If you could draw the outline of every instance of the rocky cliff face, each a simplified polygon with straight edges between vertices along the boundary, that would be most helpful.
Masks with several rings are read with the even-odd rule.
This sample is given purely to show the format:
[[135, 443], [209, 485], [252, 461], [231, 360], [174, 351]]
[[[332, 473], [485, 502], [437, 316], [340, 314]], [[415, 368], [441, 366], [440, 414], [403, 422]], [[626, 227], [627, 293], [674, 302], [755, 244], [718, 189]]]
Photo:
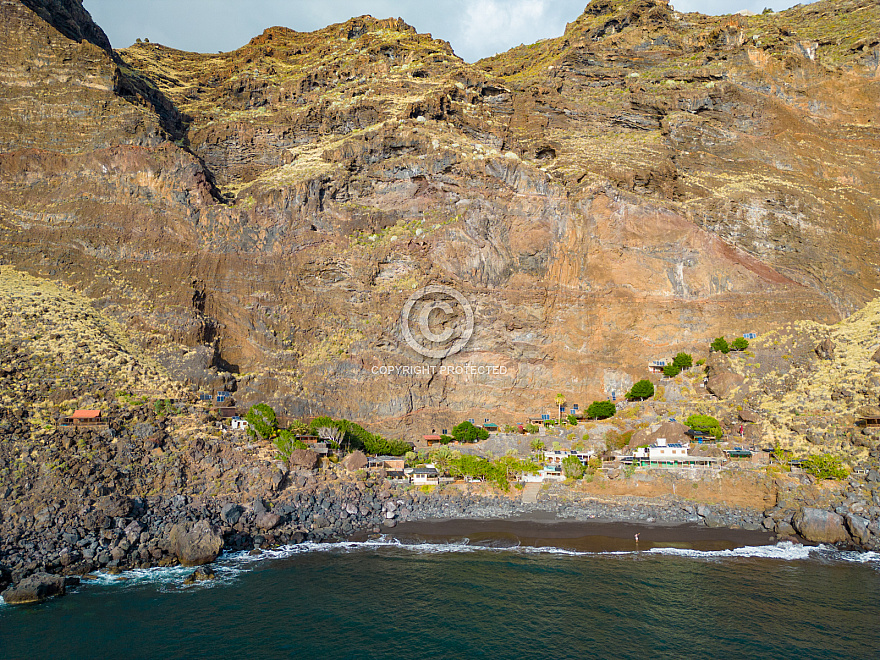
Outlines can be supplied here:
[[[481, 414], [503, 424], [549, 407], [557, 391], [583, 405], [640, 377], [646, 360], [703, 345], [716, 335], [767, 330], [783, 319], [835, 322], [864, 304], [880, 286], [876, 255], [880, 230], [880, 188], [875, 166], [880, 116], [880, 7], [868, 0], [824, 2], [755, 17], [684, 15], [660, 0], [594, 0], [562, 36], [468, 65], [441, 42], [397, 20], [356, 19], [309, 34], [273, 27], [232, 53], [196, 54], [144, 43], [114, 53], [78, 1], [0, 1], [2, 96], [0, 103], [0, 258], [42, 276], [64, 279], [96, 298], [175, 374], [204, 383], [209, 369], [238, 372], [239, 400], [272, 399], [295, 415], [330, 412], [411, 436]], [[462, 352], [445, 359], [425, 359], [406, 344], [399, 320], [407, 297], [429, 283], [458, 289], [474, 308], [474, 334]], [[376, 376], [374, 366], [462, 364], [503, 366], [505, 374]]]

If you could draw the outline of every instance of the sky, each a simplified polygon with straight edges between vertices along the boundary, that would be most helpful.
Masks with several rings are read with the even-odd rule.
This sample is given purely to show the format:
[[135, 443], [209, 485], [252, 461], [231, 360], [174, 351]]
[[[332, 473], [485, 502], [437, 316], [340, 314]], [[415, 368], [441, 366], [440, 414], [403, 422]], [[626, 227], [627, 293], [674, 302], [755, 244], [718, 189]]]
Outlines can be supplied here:
[[[126, 48], [139, 37], [181, 50], [203, 52], [229, 51], [240, 47], [269, 27], [278, 25], [300, 31], [310, 31], [366, 14], [379, 18], [400, 17], [419, 31], [450, 42], [456, 54], [469, 62], [504, 51], [521, 44], [561, 35], [567, 23], [573, 21], [583, 12], [587, 0], [240, 0], [84, 0], [84, 5], [108, 36], [114, 48]], [[720, 15], [745, 10], [761, 12], [766, 6], [778, 11], [798, 3], [786, 0], [672, 0], [677, 11]]]

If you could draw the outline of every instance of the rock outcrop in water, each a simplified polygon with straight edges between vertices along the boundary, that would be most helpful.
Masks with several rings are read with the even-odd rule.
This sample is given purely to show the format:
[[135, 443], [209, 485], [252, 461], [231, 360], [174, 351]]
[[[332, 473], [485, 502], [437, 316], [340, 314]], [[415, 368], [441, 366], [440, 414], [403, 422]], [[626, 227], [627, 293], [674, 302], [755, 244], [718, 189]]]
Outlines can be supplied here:
[[[114, 51], [77, 0], [1, 0], [0, 62], [4, 92], [0, 104], [0, 259], [45, 277], [65, 279], [102, 303], [172, 374], [206, 387], [237, 388], [242, 402], [271, 399], [294, 415], [329, 412], [412, 437], [486, 411], [501, 424], [561, 392], [583, 402], [630, 382], [647, 360], [704, 344], [716, 335], [766, 330], [781, 319], [837, 320], [860, 307], [880, 285], [875, 249], [880, 229], [876, 167], [880, 9], [870, 0], [827, 1], [754, 17], [682, 14], [661, 0], [594, 0], [561, 36], [468, 65], [449, 46], [399, 21], [361, 17], [308, 34], [273, 27], [231, 53], [193, 54], [150, 43]], [[444, 364], [486, 363], [507, 367], [505, 377], [376, 378], [372, 366], [423, 362], [404, 342], [397, 319], [407, 295], [430, 282], [452, 285], [474, 305], [476, 331], [465, 351]]]

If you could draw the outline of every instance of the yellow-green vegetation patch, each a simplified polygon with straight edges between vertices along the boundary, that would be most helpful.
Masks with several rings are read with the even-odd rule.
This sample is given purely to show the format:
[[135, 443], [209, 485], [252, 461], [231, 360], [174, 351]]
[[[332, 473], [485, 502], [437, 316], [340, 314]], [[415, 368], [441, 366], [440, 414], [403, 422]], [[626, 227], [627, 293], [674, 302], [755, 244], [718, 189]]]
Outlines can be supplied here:
[[0, 406], [18, 406], [25, 399], [33, 400], [30, 420], [33, 432], [50, 432], [59, 413], [71, 412], [90, 391], [82, 389], [89, 386], [128, 396], [149, 391], [154, 396], [169, 396], [178, 388], [161, 366], [146, 356], [133, 344], [120, 324], [95, 308], [90, 300], [60, 284], [36, 278], [7, 266], [0, 266], [0, 358], [8, 368], [14, 354], [18, 360], [26, 360], [27, 377], [0, 391]]

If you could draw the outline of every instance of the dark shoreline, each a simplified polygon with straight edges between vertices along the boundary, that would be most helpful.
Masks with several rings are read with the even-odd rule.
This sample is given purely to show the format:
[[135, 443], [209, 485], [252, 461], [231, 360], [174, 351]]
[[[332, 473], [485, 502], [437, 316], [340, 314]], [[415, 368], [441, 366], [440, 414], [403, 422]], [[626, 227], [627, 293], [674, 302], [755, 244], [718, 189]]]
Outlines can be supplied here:
[[[725, 550], [748, 546], [774, 545], [778, 539], [770, 532], [719, 527], [713, 528], [691, 523], [673, 525], [624, 522], [602, 519], [591, 521], [574, 521], [543, 512], [533, 512], [512, 517], [485, 519], [447, 518], [401, 522], [393, 529], [385, 530], [383, 534], [403, 543], [443, 543], [462, 542], [466, 539], [468, 544], [499, 548], [520, 546], [537, 547], [550, 547], [580, 552], [620, 552], [644, 550], [661, 547], [671, 547], [704, 551]], [[350, 540], [363, 540], [369, 536], [363, 532], [350, 536]]]

